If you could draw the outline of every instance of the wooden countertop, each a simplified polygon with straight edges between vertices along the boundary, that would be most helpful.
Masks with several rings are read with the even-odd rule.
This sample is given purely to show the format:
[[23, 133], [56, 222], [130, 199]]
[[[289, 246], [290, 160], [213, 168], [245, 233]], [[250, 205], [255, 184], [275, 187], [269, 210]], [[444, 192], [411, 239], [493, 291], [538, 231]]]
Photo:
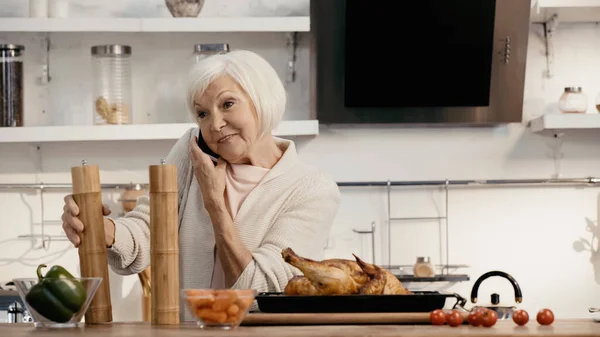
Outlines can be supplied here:
[[539, 326], [536, 321], [531, 321], [524, 327], [519, 327], [511, 321], [500, 321], [493, 327], [487, 328], [464, 325], [459, 327], [420, 325], [345, 325], [307, 326], [242, 326], [232, 330], [199, 329], [195, 324], [187, 323], [176, 326], [153, 326], [148, 323], [117, 323], [98, 325], [88, 325], [80, 328], [72, 329], [43, 330], [34, 328], [30, 323], [10, 324], [6, 323], [0, 324], [0, 336], [22, 337], [27, 336], [93, 336], [122, 337], [145, 336], [162, 337], [189, 336], [200, 337], [205, 336], [278, 337], [282, 336], [299, 337], [360, 337], [364, 336], [395, 337], [403, 336], [414, 337], [446, 337], [463, 336], [480, 337], [529, 336], [577, 337], [590, 336], [600, 336], [600, 324], [591, 320], [557, 320], [550, 326]]

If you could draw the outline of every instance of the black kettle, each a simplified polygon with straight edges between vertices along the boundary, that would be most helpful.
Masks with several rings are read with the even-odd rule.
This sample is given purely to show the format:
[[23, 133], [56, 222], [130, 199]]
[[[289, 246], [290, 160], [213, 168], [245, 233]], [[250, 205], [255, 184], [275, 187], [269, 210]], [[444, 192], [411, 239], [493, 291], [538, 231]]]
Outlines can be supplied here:
[[[476, 303], [478, 299], [478, 289], [482, 282], [489, 277], [498, 276], [505, 278], [512, 284], [514, 291], [515, 303], [522, 303], [522, 292], [518, 283], [512, 276], [502, 271], [491, 271], [484, 274], [477, 279], [471, 291], [471, 302]], [[498, 319], [511, 319], [513, 313], [517, 308], [513, 306], [504, 306], [500, 305], [500, 295], [494, 292], [491, 296], [491, 301], [492, 305], [488, 306], [485, 306], [485, 308], [493, 310], [498, 314]], [[475, 306], [472, 310], [474, 311], [483, 306]]]

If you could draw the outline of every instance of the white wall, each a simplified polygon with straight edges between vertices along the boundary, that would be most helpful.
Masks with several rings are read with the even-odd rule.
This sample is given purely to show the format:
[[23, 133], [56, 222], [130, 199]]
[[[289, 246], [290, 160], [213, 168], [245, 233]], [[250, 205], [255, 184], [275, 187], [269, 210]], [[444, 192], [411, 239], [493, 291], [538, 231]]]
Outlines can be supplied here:
[[[474, 280], [486, 271], [501, 270], [511, 273], [520, 283], [524, 296], [522, 307], [534, 312], [541, 307], [551, 307], [558, 317], [588, 317], [587, 307], [599, 305], [600, 263], [595, 253], [581, 249], [581, 239], [591, 241], [599, 218], [600, 190], [592, 188], [548, 187], [504, 188], [452, 188], [449, 195], [449, 258], [451, 264], [466, 264], [471, 267], [455, 271], [471, 275], [472, 281], [458, 284], [408, 284], [411, 289], [442, 289], [457, 292], [468, 298]], [[495, 128], [321, 128], [320, 136], [310, 139], [296, 139], [301, 158], [331, 173], [337, 181], [534, 178], [549, 178], [558, 173], [563, 177], [600, 176], [600, 136], [592, 131], [567, 133], [559, 140], [532, 134], [524, 123]], [[134, 48], [135, 122], [185, 121], [185, 111], [163, 109], [155, 102], [167, 79], [166, 64], [181, 72], [172, 61], [186, 58], [194, 43], [228, 41], [233, 48], [247, 48], [258, 52], [271, 60], [283, 79], [287, 57], [283, 34], [52, 34], [51, 70], [54, 80], [47, 86], [35, 84], [42, 61], [42, 36], [37, 34], [0, 33], [0, 42], [25, 43], [27, 50], [27, 123], [31, 125], [48, 124], [83, 124], [91, 122], [89, 47], [96, 43], [130, 43]], [[155, 141], [151, 142], [116, 142], [43, 145], [40, 149], [25, 145], [0, 145], [0, 183], [70, 182], [70, 168], [84, 159], [100, 165], [103, 183], [147, 182], [147, 168], [166, 154], [173, 142]], [[542, 77], [546, 64], [539, 26], [531, 26], [524, 110], [524, 121], [544, 113], [554, 113], [563, 86], [582, 85], [589, 96], [591, 113], [596, 94], [600, 91], [600, 69], [597, 65], [600, 49], [595, 41], [600, 29], [593, 24], [560, 25], [554, 40], [553, 79]], [[66, 242], [52, 242], [48, 250], [34, 249], [29, 241], [16, 239], [20, 234], [40, 233], [41, 210], [40, 193], [0, 191], [0, 282], [11, 278], [32, 276], [38, 263], [58, 263], [77, 271], [77, 252]], [[369, 229], [371, 221], [376, 221], [376, 263], [387, 264], [387, 201], [385, 188], [342, 188], [342, 205], [331, 233], [327, 256], [351, 258], [351, 252], [372, 260], [370, 238], [353, 233], [352, 229]], [[396, 223], [391, 226], [392, 264], [412, 264], [419, 255], [431, 256], [435, 263], [445, 262], [446, 246], [440, 251], [439, 242], [445, 238], [444, 222]], [[392, 195], [392, 217], [443, 215], [445, 206], [443, 191], [437, 188], [394, 188]], [[136, 276], [121, 277], [111, 273], [111, 288], [115, 320], [141, 320], [141, 290]], [[88, 2], [92, 8], [76, 7], [73, 15], [168, 16], [161, 1], [132, 1], [108, 7], [99, 1]], [[308, 54], [306, 36], [301, 33], [297, 82], [288, 84], [291, 105], [288, 119], [305, 119], [308, 115]], [[43, 197], [45, 233], [61, 234], [60, 219], [63, 193], [46, 192]], [[242, 0], [208, 1], [201, 16], [258, 15]], [[503, 303], [512, 303], [512, 289], [504, 279], [490, 279], [481, 286], [479, 296], [481, 303], [488, 303], [491, 292], [499, 292]], [[27, 12], [21, 0], [10, 0], [0, 11], [0, 16], [20, 16]], [[306, 14], [305, 1], [294, 1], [296, 12], [285, 6], [262, 11], [267, 14]], [[118, 192], [106, 191], [103, 198], [119, 213]], [[552, 154], [561, 141], [561, 159], [555, 161]], [[271, 9], [275, 1], [254, 1]]]

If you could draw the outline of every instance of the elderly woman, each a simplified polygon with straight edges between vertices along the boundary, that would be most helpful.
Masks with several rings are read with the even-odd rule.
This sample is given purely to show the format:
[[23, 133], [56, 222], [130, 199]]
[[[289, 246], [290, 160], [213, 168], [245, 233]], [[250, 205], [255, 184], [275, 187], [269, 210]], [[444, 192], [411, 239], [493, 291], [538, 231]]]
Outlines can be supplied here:
[[[176, 143], [166, 158], [167, 163], [176, 165], [178, 177], [180, 284], [181, 288], [250, 288], [260, 291], [279, 292], [298, 271], [284, 262], [281, 256], [282, 248], [291, 247], [300, 255], [317, 259], [321, 257], [326, 240], [339, 206], [339, 190], [335, 182], [325, 173], [300, 161], [293, 142], [275, 137], [271, 133], [282, 119], [286, 103], [286, 92], [276, 72], [263, 58], [252, 52], [240, 50], [212, 56], [196, 64], [192, 71], [187, 97], [189, 109], [199, 127], [188, 130]], [[123, 275], [139, 273], [150, 265], [149, 199], [146, 195], [138, 199], [136, 208], [122, 217], [113, 220], [106, 217], [104, 221], [109, 264], [115, 272]], [[86, 226], [77, 219], [78, 207], [70, 195], [64, 198], [63, 229], [73, 245], [78, 246], [80, 239], [78, 235]], [[196, 145], [199, 131], [209, 148], [220, 156], [216, 163]], [[104, 205], [104, 216], [111, 213]]]

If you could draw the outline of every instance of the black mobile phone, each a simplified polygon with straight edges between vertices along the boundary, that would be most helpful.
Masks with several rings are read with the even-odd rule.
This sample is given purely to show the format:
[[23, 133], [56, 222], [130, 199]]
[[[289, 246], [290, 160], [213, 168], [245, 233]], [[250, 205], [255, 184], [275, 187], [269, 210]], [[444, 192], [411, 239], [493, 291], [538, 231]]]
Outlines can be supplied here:
[[204, 140], [202, 136], [201, 131], [199, 131], [198, 138], [198, 145], [201, 150], [205, 153], [211, 157], [212, 161], [216, 163], [219, 157], [219, 155], [212, 151], [208, 146]]

